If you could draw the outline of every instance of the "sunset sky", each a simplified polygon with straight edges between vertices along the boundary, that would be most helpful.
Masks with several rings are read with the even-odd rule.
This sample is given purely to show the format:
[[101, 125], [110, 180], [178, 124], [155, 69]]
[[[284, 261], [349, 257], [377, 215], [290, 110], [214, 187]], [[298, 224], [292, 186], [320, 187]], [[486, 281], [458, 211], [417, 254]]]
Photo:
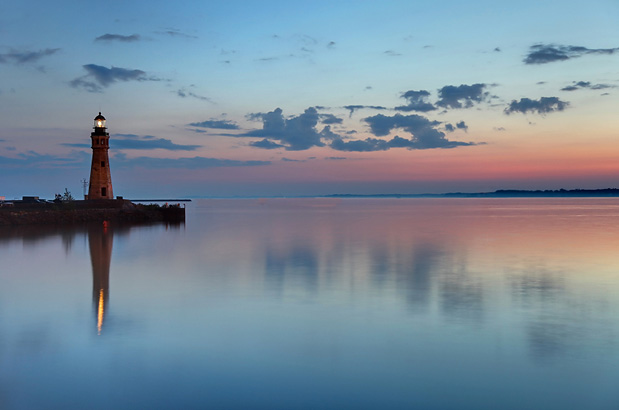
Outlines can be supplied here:
[[619, 4], [616, 0], [570, 1], [332, 1], [109, 1], [103, 2], [23, 0], [0, 5], [0, 196], [37, 195], [48, 198], [67, 188], [81, 198], [81, 179], [88, 178], [91, 158], [90, 137], [94, 118], [100, 110], [107, 119], [114, 193], [129, 198], [154, 197], [318, 195], [337, 193], [422, 193], [491, 191], [499, 189], [619, 188]]

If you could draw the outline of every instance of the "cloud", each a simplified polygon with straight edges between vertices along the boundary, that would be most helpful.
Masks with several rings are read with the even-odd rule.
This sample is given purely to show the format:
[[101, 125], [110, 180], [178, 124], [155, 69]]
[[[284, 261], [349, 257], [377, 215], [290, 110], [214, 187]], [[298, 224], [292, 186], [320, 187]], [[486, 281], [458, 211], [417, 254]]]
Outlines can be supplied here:
[[288, 162], [307, 162], [304, 160], [291, 159], [289, 158], [283, 157], [281, 160], [281, 161]]
[[72, 153], [67, 157], [45, 154], [40, 154], [34, 151], [28, 151], [24, 153], [18, 153], [16, 157], [8, 157], [0, 156], [0, 166], [4, 168], [16, 168], [32, 170], [40, 172], [41, 169], [62, 168], [67, 168], [83, 167], [90, 160], [85, 153]]
[[421, 141], [415, 137], [407, 139], [396, 136], [390, 140], [386, 140], [375, 138], [368, 138], [364, 140], [345, 141], [341, 139], [334, 140], [331, 144], [331, 148], [341, 151], [369, 152], [378, 151], [384, 151], [393, 148], [406, 148], [410, 150], [417, 149], [444, 148], [454, 148], [459, 146], [476, 145], [475, 143], [469, 142], [448, 141], [442, 137], [442, 141], [438, 142], [432, 146], [427, 144], [428, 141]]
[[111, 34], [105, 34], [95, 38], [95, 41], [106, 41], [133, 42], [138, 41], [141, 39], [140, 35], [136, 34], [129, 35]]
[[587, 89], [598, 90], [606, 89], [610, 88], [614, 88], [616, 87], [611, 85], [605, 84], [591, 84], [590, 82], [584, 81], [580, 81], [576, 82], [573, 82], [573, 84], [569, 86], [567, 86], [561, 89], [561, 91], [574, 91], [585, 88]]
[[249, 145], [257, 148], [268, 149], [273, 149], [284, 148], [285, 146], [281, 144], [271, 141], [265, 138], [259, 141], [254, 142], [250, 142]]
[[216, 129], [236, 130], [240, 128], [238, 125], [230, 121], [226, 120], [206, 120], [201, 122], [196, 122], [188, 124], [190, 126], [203, 128]]
[[534, 100], [527, 98], [521, 98], [520, 101], [513, 100], [510, 104], [504, 111], [505, 114], [510, 114], [515, 112], [519, 112], [525, 114], [529, 111], [533, 113], [544, 114], [557, 111], [563, 111], [569, 104], [569, 102], [562, 101], [556, 97], [542, 97], [538, 100]]
[[213, 102], [210, 98], [196, 94], [190, 91], [187, 91], [183, 88], [176, 91], [176, 94], [180, 97], [184, 98], [188, 97], [192, 97], [202, 101]]
[[111, 167], [124, 168], [132, 168], [137, 167], [157, 169], [200, 169], [220, 167], [234, 167], [257, 166], [271, 165], [271, 161], [263, 161], [253, 160], [245, 161], [203, 157], [191, 157], [174, 159], [168, 158], [139, 157], [135, 158], [127, 158], [123, 155], [117, 155], [110, 162]]
[[485, 92], [486, 84], [480, 83], [471, 85], [465, 85], [455, 86], [451, 85], [445, 86], [439, 90], [439, 99], [436, 103], [436, 105], [444, 108], [453, 108], [457, 109], [464, 108], [471, 108], [475, 103], [479, 103], [483, 101], [488, 97], [489, 93]]
[[[266, 149], [273, 149], [282, 148], [293, 151], [326, 146], [339, 151], [355, 151], [359, 152], [382, 151], [394, 148], [422, 149], [439, 148], [451, 148], [459, 146], [477, 145], [471, 142], [451, 141], [445, 138], [445, 133], [436, 128], [443, 123], [436, 121], [431, 121], [421, 115], [406, 115], [397, 114], [393, 116], [377, 115], [365, 118], [364, 121], [369, 124], [372, 133], [377, 137], [388, 136], [393, 129], [401, 129], [412, 134], [410, 139], [396, 136], [389, 140], [377, 138], [368, 138], [364, 140], [359, 140], [347, 138], [332, 132], [329, 125], [324, 126], [322, 130], [318, 131], [317, 126], [321, 118], [315, 107], [309, 107], [302, 115], [284, 118], [280, 107], [269, 113], [249, 114], [248, 118], [261, 119], [263, 123], [263, 128], [242, 134], [237, 134], [236, 137], [260, 137], [264, 139], [248, 144], [254, 147]], [[462, 121], [451, 128], [467, 129], [466, 124]]]
[[110, 147], [114, 149], [124, 149], [147, 150], [160, 149], [172, 151], [193, 151], [202, 146], [199, 145], [184, 145], [173, 143], [170, 139], [158, 138], [151, 136], [136, 137], [122, 138], [110, 138]]
[[[148, 150], [161, 149], [171, 151], [193, 151], [200, 147], [200, 145], [185, 145], [173, 143], [170, 139], [159, 138], [150, 135], [140, 136], [133, 134], [114, 134], [110, 140], [110, 146], [112, 149], [127, 150]], [[63, 143], [59, 145], [76, 148], [90, 148], [91, 144], [81, 143]]]
[[445, 124], [445, 128], [448, 132], [452, 132], [456, 130], [457, 129], [461, 129], [465, 131], [465, 132], [468, 131], [468, 127], [465, 123], [464, 121], [457, 122], [455, 126], [449, 123]]
[[[195, 156], [196, 157], [172, 158], [158, 158], [143, 156], [129, 159], [124, 153], [117, 153], [110, 159], [110, 166], [114, 169], [129, 169], [138, 167], [150, 169], [200, 169], [226, 167], [264, 166], [271, 164], [271, 161], [249, 160], [245, 161]], [[16, 158], [0, 156], [0, 167], [8, 169], [18, 169], [22, 171], [31, 171], [40, 174], [41, 169], [89, 169], [91, 160], [91, 154], [79, 151], [70, 153], [67, 157], [39, 154], [33, 151], [18, 154]]]
[[111, 66], [110, 68], [93, 64], [82, 65], [88, 74], [77, 78], [68, 83], [75, 88], [82, 88], [90, 92], [101, 92], [104, 87], [107, 87], [116, 82], [121, 81], [159, 81], [159, 79], [147, 77], [144, 71], [136, 69], [129, 69]]
[[195, 39], [199, 38], [197, 36], [184, 33], [179, 30], [174, 28], [170, 28], [163, 31], [155, 32], [158, 34], [166, 35], [172, 37], [178, 37]]
[[343, 106], [343, 108], [349, 111], [349, 117], [352, 117], [353, 113], [357, 110], [364, 109], [385, 110], [388, 108], [382, 106], [362, 105], [345, 105], [347, 106]]
[[[306, 109], [304, 113], [298, 116], [285, 119], [280, 108], [278, 108], [268, 113], [250, 114], [249, 118], [261, 118], [264, 127], [260, 130], [255, 130], [242, 134], [238, 134], [239, 137], [260, 137], [270, 141], [274, 140], [279, 142], [286, 150], [305, 150], [315, 146], [320, 147], [326, 145], [320, 140], [323, 138], [332, 138], [329, 126], [325, 126], [322, 131], [317, 131], [316, 126], [318, 124], [320, 116], [314, 106]], [[268, 146], [264, 142], [263, 145]], [[259, 146], [254, 143], [254, 146]]]
[[423, 90], [418, 91], [410, 90], [402, 94], [402, 98], [408, 99], [408, 105], [395, 107], [395, 110], [408, 112], [413, 111], [422, 112], [426, 112], [436, 110], [435, 106], [427, 101], [427, 99], [430, 95], [430, 92]]
[[[353, 150], [372, 151], [383, 150], [391, 148], [402, 147], [413, 149], [452, 148], [459, 146], [477, 145], [471, 142], [465, 142], [451, 141], [445, 138], [445, 134], [434, 127], [441, 125], [439, 121], [431, 121], [424, 117], [416, 114], [404, 116], [400, 114], [396, 114], [393, 116], [378, 115], [363, 119], [370, 125], [371, 132], [378, 137], [387, 135], [394, 129], [401, 129], [412, 134], [412, 139], [407, 139], [396, 136], [390, 141], [370, 138], [365, 140], [351, 141], [339, 141], [331, 146], [336, 149], [345, 150]], [[461, 121], [462, 128], [467, 126]]]
[[459, 121], [461, 122], [456, 123], [456, 128], [461, 129], [465, 131], [468, 131], [468, 127], [464, 121]]
[[[391, 148], [390, 141], [383, 140], [375, 138], [368, 138], [365, 140], [358, 140], [346, 141], [339, 139], [334, 140], [331, 144], [331, 148], [340, 151], [361, 152], [365, 152], [382, 151], [387, 150]], [[393, 138], [399, 138], [398, 136]]]
[[524, 60], [524, 63], [529, 65], [534, 64], [544, 64], [559, 61], [563, 61], [589, 54], [612, 54], [619, 51], [619, 48], [601, 49], [591, 49], [580, 46], [564, 45], [542, 44], [537, 44], [530, 46], [529, 51]]
[[16, 50], [12, 49], [8, 53], [4, 53], [0, 54], [0, 64], [5, 63], [23, 64], [36, 63], [41, 59], [45, 57], [50, 56], [58, 52], [61, 48], [56, 48], [52, 49], [48, 48], [49, 49], [38, 50], [40, 51]]
[[320, 121], [324, 124], [330, 124], [328, 125], [335, 124], [340, 124], [344, 121], [340, 118], [339, 118], [332, 114], [319, 114]]
[[380, 114], [366, 118], [363, 120], [370, 125], [371, 131], [375, 136], [385, 136], [389, 134], [392, 129], [401, 128], [412, 134], [414, 134], [423, 130], [432, 129], [441, 123], [437, 121], [430, 121], [425, 117], [415, 114], [404, 116], [400, 114], [396, 114], [393, 116], [387, 116]]

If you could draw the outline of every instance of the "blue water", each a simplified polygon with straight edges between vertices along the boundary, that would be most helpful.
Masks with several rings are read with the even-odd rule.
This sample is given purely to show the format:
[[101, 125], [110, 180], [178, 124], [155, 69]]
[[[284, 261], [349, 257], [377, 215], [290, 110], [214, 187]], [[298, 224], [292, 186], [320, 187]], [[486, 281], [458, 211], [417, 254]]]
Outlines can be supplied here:
[[0, 227], [0, 409], [291, 409], [394, 408], [453, 409], [616, 409], [619, 401], [619, 200], [609, 199], [252, 199], [244, 200], [197, 200], [188, 205], [186, 225], [94, 226], [69, 228]]

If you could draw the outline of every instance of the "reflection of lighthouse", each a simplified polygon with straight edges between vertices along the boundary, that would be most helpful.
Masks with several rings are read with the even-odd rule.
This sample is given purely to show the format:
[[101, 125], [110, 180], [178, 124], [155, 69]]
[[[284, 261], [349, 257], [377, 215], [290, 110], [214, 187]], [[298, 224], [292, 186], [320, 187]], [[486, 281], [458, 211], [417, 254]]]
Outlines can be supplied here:
[[107, 222], [103, 222], [103, 225], [98, 225], [90, 227], [88, 233], [90, 253], [93, 277], [93, 300], [97, 321], [97, 328], [98, 334], [101, 334], [102, 329], [107, 306], [109, 299], [109, 275], [111, 258], [113, 241], [113, 233]]

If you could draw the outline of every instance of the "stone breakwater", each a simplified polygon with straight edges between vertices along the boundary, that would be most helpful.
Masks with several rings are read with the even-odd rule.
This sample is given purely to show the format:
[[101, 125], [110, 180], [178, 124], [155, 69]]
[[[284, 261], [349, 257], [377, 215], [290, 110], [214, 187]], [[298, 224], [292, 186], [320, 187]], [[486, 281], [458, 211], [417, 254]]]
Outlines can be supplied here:
[[136, 204], [126, 200], [117, 199], [115, 200], [96, 200], [74, 201], [58, 203], [16, 203], [11, 206], [4, 206], [0, 208], [0, 226], [41, 224], [50, 225], [65, 225], [104, 221], [115, 222], [145, 223], [152, 222], [181, 222], [185, 220], [185, 209], [179, 205], [165, 206]]

